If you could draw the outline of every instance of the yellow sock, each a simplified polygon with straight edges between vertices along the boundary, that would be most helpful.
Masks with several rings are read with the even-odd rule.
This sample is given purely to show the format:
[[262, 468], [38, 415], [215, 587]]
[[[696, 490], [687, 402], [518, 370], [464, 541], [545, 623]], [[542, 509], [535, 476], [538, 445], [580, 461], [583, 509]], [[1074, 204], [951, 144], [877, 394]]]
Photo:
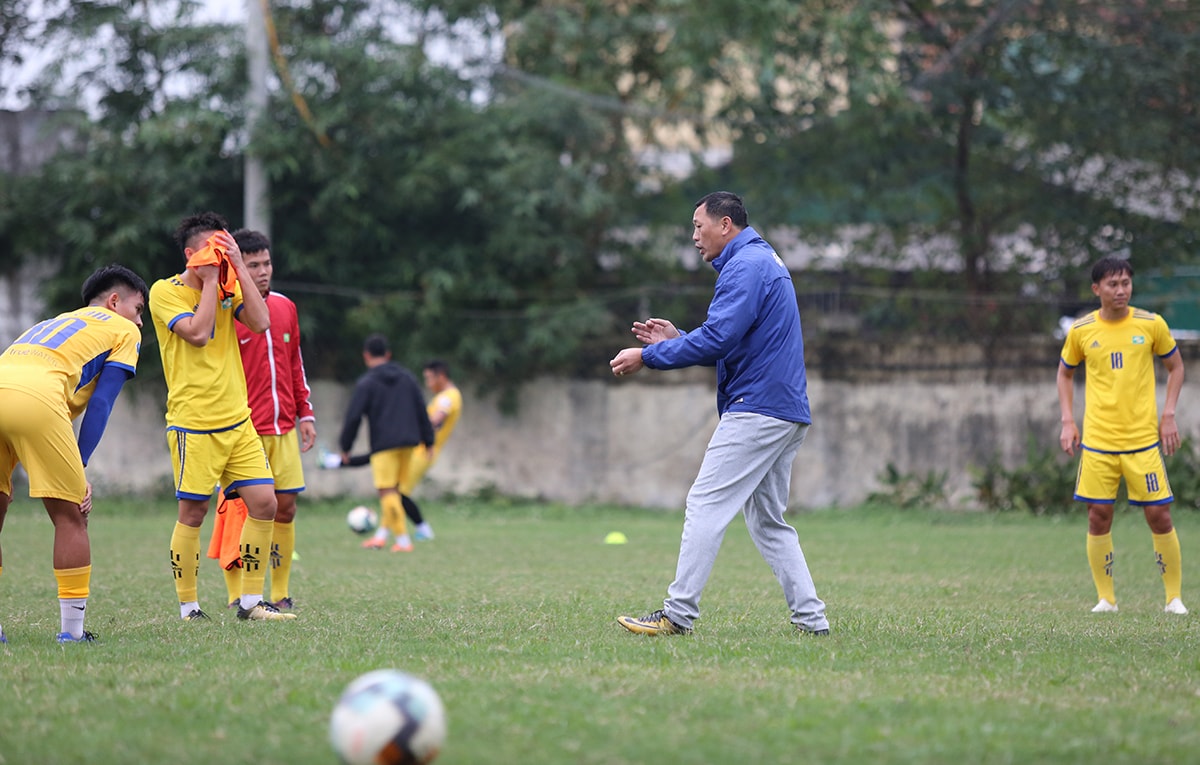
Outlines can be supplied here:
[[1111, 533], [1101, 535], [1087, 535], [1087, 556], [1093, 579], [1099, 598], [1107, 600], [1110, 604], [1116, 604], [1115, 592], [1113, 576], [1114, 548]]
[[271, 558], [271, 601], [276, 602], [289, 596], [290, 572], [293, 553], [295, 549], [295, 528], [294, 523], [286, 523], [274, 522], [273, 527]]
[[92, 567], [88, 566], [68, 569], [54, 569], [54, 575], [57, 581], [59, 598], [80, 599], [89, 598], [90, 578]]
[[200, 550], [200, 528], [187, 526], [177, 521], [170, 543], [170, 558], [179, 603], [198, 602], [197, 586]]
[[274, 522], [247, 517], [241, 536], [240, 548], [242, 552], [242, 596], [261, 596], [263, 592]]
[[1152, 534], [1153, 547], [1164, 585], [1167, 603], [1176, 598], [1180, 598], [1182, 578], [1180, 545], [1175, 529], [1165, 534]]
[[386, 540], [395, 525], [395, 520], [392, 514], [395, 510], [381, 499], [380, 504], [380, 520], [379, 529], [376, 535]]
[[381, 497], [380, 502], [384, 518], [388, 520], [388, 527], [397, 538], [407, 533], [405, 517], [403, 510], [401, 496], [397, 493], [390, 493]]
[[227, 590], [228, 597], [226, 602], [229, 603], [240, 599], [242, 588], [242, 569], [239, 565], [228, 569], [223, 569], [224, 579]]

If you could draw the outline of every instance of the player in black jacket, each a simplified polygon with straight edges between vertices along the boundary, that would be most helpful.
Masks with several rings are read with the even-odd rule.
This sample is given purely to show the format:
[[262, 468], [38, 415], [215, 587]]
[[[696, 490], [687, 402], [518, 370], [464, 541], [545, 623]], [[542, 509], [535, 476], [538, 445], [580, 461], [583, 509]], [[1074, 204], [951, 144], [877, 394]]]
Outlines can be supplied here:
[[434, 444], [434, 430], [428, 416], [421, 386], [411, 372], [392, 360], [387, 338], [379, 334], [372, 334], [364, 341], [363, 358], [368, 371], [357, 380], [346, 414], [339, 441], [342, 465], [349, 464], [350, 452], [363, 418], [368, 422], [371, 472], [380, 499], [381, 523], [375, 535], [362, 544], [365, 549], [383, 549], [390, 533], [396, 537], [392, 552], [407, 552], [413, 549], [407, 529], [399, 487], [407, 471], [409, 461], [414, 449], [422, 445], [431, 451]]

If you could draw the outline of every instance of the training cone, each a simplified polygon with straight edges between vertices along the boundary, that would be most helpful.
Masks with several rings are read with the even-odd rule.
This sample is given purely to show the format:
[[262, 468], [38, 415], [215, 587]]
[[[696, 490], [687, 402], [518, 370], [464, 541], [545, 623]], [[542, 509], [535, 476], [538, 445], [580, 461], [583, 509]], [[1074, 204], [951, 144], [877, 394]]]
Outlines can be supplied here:
[[604, 541], [607, 544], [613, 545], [620, 544], [624, 544], [628, 541], [626, 537], [622, 532], [614, 531], [607, 534]]

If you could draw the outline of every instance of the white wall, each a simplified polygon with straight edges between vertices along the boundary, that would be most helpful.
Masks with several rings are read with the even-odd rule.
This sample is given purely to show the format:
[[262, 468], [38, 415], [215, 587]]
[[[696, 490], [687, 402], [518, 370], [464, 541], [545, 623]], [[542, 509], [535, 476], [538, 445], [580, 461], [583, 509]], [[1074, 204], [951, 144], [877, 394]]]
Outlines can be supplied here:
[[[613, 382], [542, 380], [523, 390], [517, 417], [500, 414], [493, 400], [464, 387], [464, 413], [452, 438], [417, 496], [492, 488], [504, 494], [567, 502], [597, 501], [661, 508], [681, 508], [717, 419], [710, 374], [643, 372], [631, 379]], [[996, 456], [1009, 465], [1023, 462], [1030, 433], [1052, 448], [1058, 441], [1058, 414], [1052, 366], [1041, 383], [856, 383], [813, 380], [809, 384], [815, 423], [795, 463], [792, 488], [793, 505], [805, 507], [854, 504], [878, 487], [878, 478], [890, 461], [904, 473], [948, 472], [950, 489], [962, 497], [970, 495], [969, 465], [983, 465]], [[122, 395], [88, 473], [99, 491], [170, 494], [170, 464], [163, 427], [163, 391], [150, 382], [134, 381]], [[309, 497], [372, 497], [369, 469], [318, 470], [315, 450], [303, 456]], [[334, 451], [349, 388], [334, 383], [314, 383], [319, 443]], [[1200, 389], [1187, 385], [1180, 406], [1181, 430], [1194, 435], [1200, 415]], [[363, 425], [356, 450], [365, 449], [366, 429]]]

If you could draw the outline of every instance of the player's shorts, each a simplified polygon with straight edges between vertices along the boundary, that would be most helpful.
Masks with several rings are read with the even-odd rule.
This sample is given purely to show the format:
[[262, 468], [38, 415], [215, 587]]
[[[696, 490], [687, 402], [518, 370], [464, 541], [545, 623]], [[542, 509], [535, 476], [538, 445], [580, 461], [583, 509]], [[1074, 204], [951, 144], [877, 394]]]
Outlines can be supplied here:
[[171, 454], [174, 473], [175, 493], [177, 499], [208, 500], [219, 485], [231, 491], [243, 486], [261, 484], [273, 485], [272, 471], [259, 437], [248, 419], [233, 427], [215, 432], [196, 432], [173, 426], [167, 429], [167, 438]]
[[76, 438], [65, 407], [60, 411], [40, 398], [19, 390], [0, 389], [0, 491], [12, 497], [12, 475], [18, 462], [22, 463], [29, 478], [29, 493], [30, 497], [59, 499], [80, 503], [86, 495], [86, 479]]
[[389, 489], [399, 489], [407, 475], [411, 458], [416, 447], [401, 447], [377, 452], [370, 454], [370, 464], [375, 488], [380, 490]]
[[1083, 448], [1079, 465], [1074, 500], [1093, 504], [1111, 504], [1115, 502], [1120, 481], [1124, 477], [1130, 505], [1154, 505], [1172, 503], [1173, 497], [1159, 445], [1155, 444], [1139, 451], [1116, 453], [1101, 452]]
[[437, 452], [435, 448], [432, 460], [429, 456], [429, 451], [422, 445], [413, 448], [405, 480], [400, 485], [401, 494], [411, 495], [426, 473], [437, 458]]
[[297, 434], [294, 429], [285, 434], [279, 435], [270, 434], [260, 435], [263, 448], [268, 460], [274, 477], [275, 491], [279, 493], [298, 493], [304, 491], [305, 484]]

